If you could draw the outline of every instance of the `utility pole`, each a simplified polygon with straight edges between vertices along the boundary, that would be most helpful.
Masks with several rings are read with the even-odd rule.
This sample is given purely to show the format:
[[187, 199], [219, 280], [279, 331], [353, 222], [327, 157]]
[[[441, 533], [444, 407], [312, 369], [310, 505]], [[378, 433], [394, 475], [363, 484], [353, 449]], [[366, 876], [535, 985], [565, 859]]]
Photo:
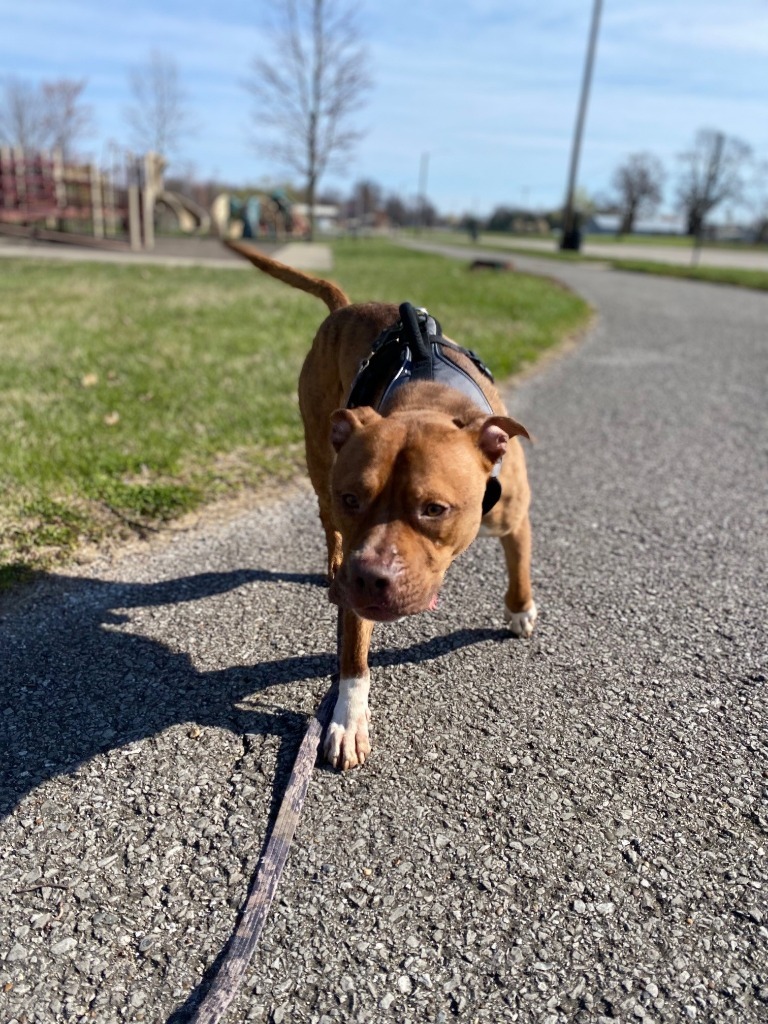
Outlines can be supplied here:
[[594, 0], [591, 25], [579, 105], [573, 141], [561, 240], [560, 249], [579, 250], [581, 241], [574, 209], [574, 198], [582, 138], [591, 82], [602, 4], [602, 0]]
[[425, 152], [421, 155], [419, 175], [418, 198], [417, 233], [419, 233], [424, 224], [426, 209], [427, 180], [428, 176], [429, 158], [429, 153]]

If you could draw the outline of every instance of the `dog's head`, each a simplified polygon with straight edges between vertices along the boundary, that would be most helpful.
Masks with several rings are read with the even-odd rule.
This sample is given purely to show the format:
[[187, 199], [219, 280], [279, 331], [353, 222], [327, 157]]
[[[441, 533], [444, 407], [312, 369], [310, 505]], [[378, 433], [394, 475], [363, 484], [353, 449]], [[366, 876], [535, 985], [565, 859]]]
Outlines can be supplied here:
[[401, 409], [384, 416], [367, 407], [338, 410], [333, 414], [331, 440], [336, 456], [331, 479], [334, 518], [342, 536], [344, 562], [331, 583], [330, 600], [369, 620], [388, 621], [434, 608], [445, 573], [455, 557], [468, 547], [479, 531], [486, 484], [496, 462], [503, 457], [511, 436], [528, 433], [512, 417], [474, 415], [466, 420], [438, 410]]

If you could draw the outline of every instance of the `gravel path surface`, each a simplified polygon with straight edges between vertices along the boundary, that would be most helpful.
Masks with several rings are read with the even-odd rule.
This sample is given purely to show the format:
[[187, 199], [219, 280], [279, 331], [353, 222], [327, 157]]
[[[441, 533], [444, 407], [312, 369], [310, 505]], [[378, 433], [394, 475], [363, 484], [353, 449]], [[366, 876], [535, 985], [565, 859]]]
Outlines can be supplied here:
[[[539, 627], [531, 642], [509, 640], [502, 629], [503, 562], [496, 542], [481, 540], [453, 568], [437, 613], [378, 630], [374, 640], [374, 753], [367, 766], [344, 776], [317, 770], [280, 891], [246, 984], [227, 1018], [232, 1021], [367, 1022], [765, 1022], [768, 1018], [768, 786], [766, 669], [768, 546], [766, 389], [768, 294], [519, 260], [578, 287], [601, 311], [585, 343], [519, 386], [511, 409], [539, 439], [530, 451]], [[308, 716], [325, 691], [333, 663], [335, 617], [320, 583], [324, 557], [311, 494], [301, 489], [225, 524], [178, 534], [168, 545], [47, 581], [0, 621], [0, 715], [4, 822], [0, 836], [0, 1018], [4, 1022], [181, 1022], [229, 934]]]

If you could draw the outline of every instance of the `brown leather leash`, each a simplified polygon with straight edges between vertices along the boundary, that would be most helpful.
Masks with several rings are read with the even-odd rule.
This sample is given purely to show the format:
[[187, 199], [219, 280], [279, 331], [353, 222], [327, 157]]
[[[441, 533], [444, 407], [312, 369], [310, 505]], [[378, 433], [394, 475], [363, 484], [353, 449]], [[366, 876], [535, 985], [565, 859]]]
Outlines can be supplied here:
[[191, 1024], [217, 1024], [239, 991], [251, 957], [258, 943], [286, 861], [303, 806], [315, 762], [319, 742], [332, 714], [337, 694], [338, 676], [334, 676], [332, 686], [325, 695], [309, 724], [296, 757], [278, 815], [259, 863], [237, 924], [223, 955], [215, 976], [205, 996], [189, 1020]]
[[[190, 1024], [217, 1024], [239, 991], [251, 958], [257, 946], [282, 873], [299, 820], [316, 760], [318, 746], [332, 715], [338, 693], [339, 671], [332, 676], [332, 682], [309, 723], [296, 757], [278, 814], [257, 867], [237, 924], [223, 953], [214, 977], [204, 997], [188, 1020]], [[337, 615], [337, 667], [340, 663], [343, 616], [340, 608]]]

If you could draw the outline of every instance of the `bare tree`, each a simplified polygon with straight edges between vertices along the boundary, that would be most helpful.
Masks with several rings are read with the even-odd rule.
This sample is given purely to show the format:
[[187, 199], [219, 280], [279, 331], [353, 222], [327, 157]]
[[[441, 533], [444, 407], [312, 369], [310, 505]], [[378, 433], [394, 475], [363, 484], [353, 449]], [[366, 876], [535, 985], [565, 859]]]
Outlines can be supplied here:
[[383, 203], [381, 186], [376, 182], [370, 179], [360, 179], [353, 187], [350, 202], [352, 214], [364, 222], [381, 208]]
[[619, 234], [630, 234], [633, 230], [637, 217], [652, 212], [662, 200], [662, 188], [665, 175], [661, 162], [650, 153], [643, 152], [630, 155], [615, 171], [612, 180], [612, 185], [616, 192], [616, 203], [621, 216]]
[[302, 177], [310, 213], [310, 239], [314, 231], [313, 211], [318, 183], [323, 174], [351, 150], [362, 134], [351, 125], [351, 117], [362, 105], [364, 95], [371, 83], [367, 72], [365, 51], [361, 43], [354, 8], [346, 5], [346, 0], [279, 0], [276, 23], [272, 30], [273, 56], [255, 58], [252, 64], [252, 74], [245, 85], [254, 98], [254, 120], [259, 127], [268, 129], [268, 141], [257, 140], [259, 148]]
[[0, 95], [0, 141], [28, 150], [59, 149], [65, 159], [71, 158], [77, 141], [92, 131], [92, 112], [90, 107], [82, 102], [82, 94], [86, 86], [86, 80], [60, 79], [34, 84], [13, 77], [5, 80]]
[[192, 122], [188, 112], [186, 95], [181, 84], [177, 65], [173, 58], [157, 50], [152, 50], [146, 65], [131, 69], [129, 73], [129, 84], [133, 103], [124, 109], [124, 117], [131, 132], [131, 143], [140, 151], [157, 153], [167, 159], [178, 153], [184, 134], [192, 130]]
[[0, 98], [0, 141], [8, 145], [21, 147], [23, 149], [42, 149], [45, 145], [44, 112], [40, 88], [14, 76], [4, 78]]
[[78, 80], [62, 78], [57, 80], [42, 83], [43, 127], [47, 145], [51, 148], [59, 149], [65, 160], [72, 158], [76, 144], [82, 137], [91, 134], [93, 129], [92, 108], [82, 102], [82, 94], [87, 84], [85, 79]]
[[768, 243], [768, 160], [758, 160], [753, 162], [751, 177], [746, 189], [746, 204], [753, 218], [752, 227], [756, 241], [763, 243]]
[[697, 133], [694, 148], [681, 155], [683, 170], [678, 186], [678, 198], [686, 217], [688, 234], [697, 237], [702, 237], [706, 217], [725, 200], [740, 202], [744, 193], [744, 172], [751, 158], [751, 149], [744, 141], [717, 130], [703, 129]]
[[402, 197], [396, 193], [390, 193], [387, 198], [384, 206], [385, 212], [393, 224], [397, 226], [401, 226], [408, 223], [409, 213], [407, 206]]

